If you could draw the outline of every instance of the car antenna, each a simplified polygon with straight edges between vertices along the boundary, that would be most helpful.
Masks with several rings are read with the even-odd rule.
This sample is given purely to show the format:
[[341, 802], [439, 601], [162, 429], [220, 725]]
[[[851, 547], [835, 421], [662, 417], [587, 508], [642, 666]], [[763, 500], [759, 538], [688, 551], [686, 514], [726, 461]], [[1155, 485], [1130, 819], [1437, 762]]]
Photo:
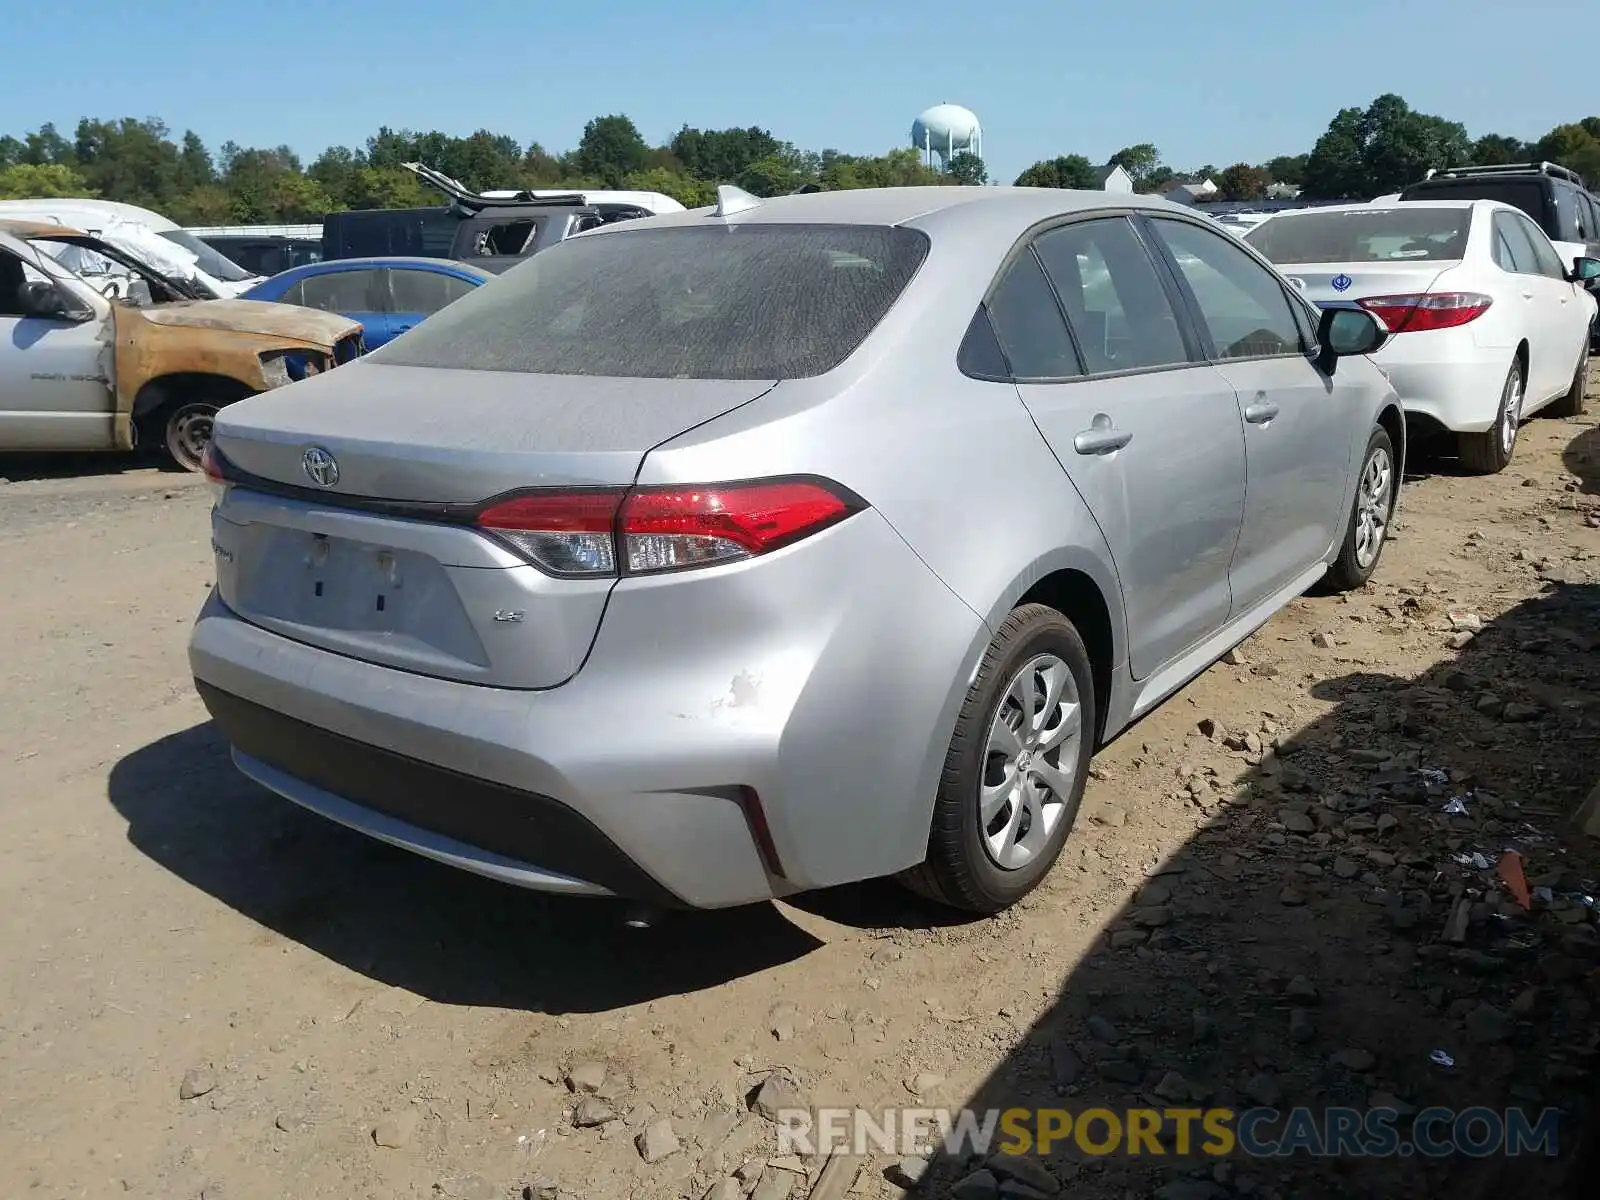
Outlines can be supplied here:
[[762, 199], [731, 184], [722, 184], [716, 188], [717, 202], [713, 215], [719, 218], [723, 218], [758, 207], [762, 204]]

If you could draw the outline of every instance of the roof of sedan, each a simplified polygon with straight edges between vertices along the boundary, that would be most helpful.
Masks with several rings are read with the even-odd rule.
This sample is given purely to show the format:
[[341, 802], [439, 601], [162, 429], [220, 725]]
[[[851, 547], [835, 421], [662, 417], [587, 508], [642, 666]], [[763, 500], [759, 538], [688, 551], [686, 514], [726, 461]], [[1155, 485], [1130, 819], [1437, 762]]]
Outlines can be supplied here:
[[1479, 207], [1509, 209], [1515, 207], [1500, 201], [1482, 198], [1474, 199], [1400, 201], [1392, 198], [1371, 201], [1328, 205], [1281, 211], [1270, 215], [1275, 220], [1287, 217], [1301, 217], [1321, 214], [1423, 209], [1444, 209], [1459, 210]]
[[[1040, 219], [1053, 214], [1113, 206], [1189, 211], [1157, 197], [1122, 193], [1019, 187], [923, 186], [892, 188], [852, 189], [773, 197], [724, 218], [731, 223], [808, 222], [850, 224], [902, 224], [946, 209], [979, 204], [1023, 218]], [[715, 211], [710, 207], [650, 218], [651, 227], [702, 223]], [[622, 230], [635, 222], [623, 222], [609, 228]]]

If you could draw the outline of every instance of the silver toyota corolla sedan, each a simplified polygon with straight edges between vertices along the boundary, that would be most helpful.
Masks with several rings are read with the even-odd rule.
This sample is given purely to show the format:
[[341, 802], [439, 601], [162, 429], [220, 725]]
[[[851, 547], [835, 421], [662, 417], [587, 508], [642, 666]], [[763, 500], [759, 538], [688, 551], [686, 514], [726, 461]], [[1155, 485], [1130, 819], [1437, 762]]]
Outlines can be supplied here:
[[1324, 577], [1335, 588], [1361, 586], [1378, 564], [1400, 484], [1405, 431], [1395, 393], [1366, 357], [1387, 335], [1369, 313], [1312, 310], [1263, 259], [1203, 218], [1153, 198], [1039, 189], [937, 187], [810, 194], [759, 201], [726, 188], [717, 207], [617, 225], [552, 247], [363, 361], [219, 413], [210, 457], [217, 584], [194, 626], [190, 657], [199, 692], [247, 776], [323, 816], [427, 856], [528, 888], [692, 907], [728, 906], [886, 874], [971, 911], [1002, 910], [1041, 881], [1074, 825], [1092, 752]]

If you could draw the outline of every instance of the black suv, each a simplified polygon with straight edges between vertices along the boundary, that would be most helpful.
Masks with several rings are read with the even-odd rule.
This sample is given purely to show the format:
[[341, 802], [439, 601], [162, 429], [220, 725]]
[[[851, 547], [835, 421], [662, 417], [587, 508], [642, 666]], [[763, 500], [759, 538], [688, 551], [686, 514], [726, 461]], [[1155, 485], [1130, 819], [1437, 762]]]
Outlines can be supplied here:
[[424, 208], [348, 211], [329, 214], [324, 220], [322, 250], [324, 259], [388, 256], [415, 256], [455, 259], [498, 273], [571, 235], [603, 224], [653, 215], [647, 208], [621, 203], [589, 203], [582, 194], [536, 196], [525, 192], [503, 197], [475, 194], [456, 181], [420, 164], [406, 163], [408, 168], [450, 197], [446, 205]]
[[1483, 199], [1501, 201], [1523, 210], [1543, 229], [1562, 256], [1567, 270], [1577, 256], [1600, 257], [1600, 199], [1587, 190], [1583, 177], [1555, 163], [1540, 163], [1454, 168], [1432, 173], [1428, 178], [1405, 189], [1400, 195], [1400, 201], [1460, 199]]

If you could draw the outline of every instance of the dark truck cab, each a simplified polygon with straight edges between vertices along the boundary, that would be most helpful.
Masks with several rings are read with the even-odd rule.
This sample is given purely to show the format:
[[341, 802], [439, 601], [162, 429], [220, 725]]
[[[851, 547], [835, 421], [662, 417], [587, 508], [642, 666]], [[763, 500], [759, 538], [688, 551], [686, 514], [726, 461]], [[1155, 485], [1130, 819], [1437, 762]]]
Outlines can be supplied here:
[[649, 209], [628, 203], [592, 203], [582, 194], [535, 195], [527, 192], [487, 195], [471, 192], [460, 183], [419, 163], [404, 164], [421, 178], [444, 193], [449, 201], [438, 207], [349, 211], [329, 214], [323, 223], [323, 260], [387, 256], [415, 256], [454, 259], [497, 274], [576, 233], [605, 224], [653, 215]]

